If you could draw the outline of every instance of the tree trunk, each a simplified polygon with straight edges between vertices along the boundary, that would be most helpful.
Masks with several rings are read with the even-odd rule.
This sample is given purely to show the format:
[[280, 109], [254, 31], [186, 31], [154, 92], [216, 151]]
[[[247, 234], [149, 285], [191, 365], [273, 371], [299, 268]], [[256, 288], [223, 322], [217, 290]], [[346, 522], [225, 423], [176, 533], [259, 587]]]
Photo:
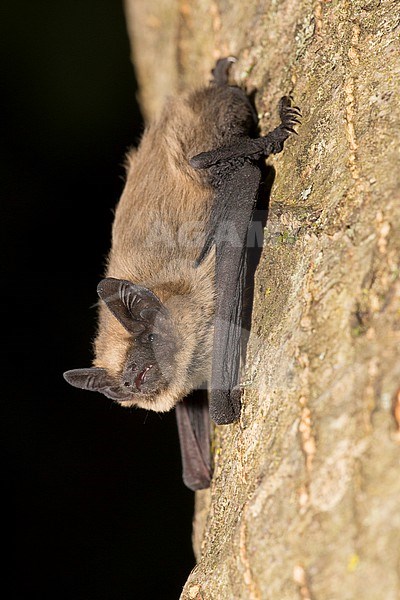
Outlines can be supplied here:
[[196, 495], [195, 538], [198, 561], [185, 586], [181, 599], [276, 600], [397, 600], [400, 596], [400, 193], [399, 143], [400, 125], [399, 5], [396, 0], [313, 1], [309, 0], [197, 0], [126, 0], [127, 16], [144, 113], [148, 118], [158, 111], [167, 94], [192, 85], [206, 83], [216, 58], [232, 54], [240, 59], [231, 72], [237, 83], [255, 92], [262, 133], [276, 125], [279, 96], [291, 91], [304, 116], [298, 137], [287, 142], [283, 153], [270, 161], [276, 171], [271, 197], [262, 256], [256, 273], [252, 327], [243, 379], [245, 391], [240, 422], [215, 428], [213, 443], [215, 467], [211, 490]]

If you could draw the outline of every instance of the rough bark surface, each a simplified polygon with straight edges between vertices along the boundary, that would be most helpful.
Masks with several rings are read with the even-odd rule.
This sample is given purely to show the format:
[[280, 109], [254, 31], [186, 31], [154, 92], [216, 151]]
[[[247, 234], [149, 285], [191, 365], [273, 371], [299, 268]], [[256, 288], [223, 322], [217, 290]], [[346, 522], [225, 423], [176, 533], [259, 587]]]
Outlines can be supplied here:
[[126, 0], [128, 21], [145, 114], [151, 116], [158, 111], [166, 95], [187, 86], [208, 81], [215, 58], [232, 53], [239, 58], [233, 74], [239, 84], [255, 90], [262, 132], [277, 124], [276, 105], [281, 94], [291, 91], [304, 114], [299, 137], [288, 142], [283, 153], [271, 162], [276, 170], [262, 256], [256, 275], [252, 330], [243, 380], [245, 391], [241, 420], [235, 424], [215, 428], [213, 446], [215, 469], [211, 490], [198, 496], [194, 536], [198, 561], [183, 590], [181, 599], [284, 600], [397, 600], [400, 596], [400, 85], [399, 3], [395, 0], [312, 1], [308, 0], [180, 0]]

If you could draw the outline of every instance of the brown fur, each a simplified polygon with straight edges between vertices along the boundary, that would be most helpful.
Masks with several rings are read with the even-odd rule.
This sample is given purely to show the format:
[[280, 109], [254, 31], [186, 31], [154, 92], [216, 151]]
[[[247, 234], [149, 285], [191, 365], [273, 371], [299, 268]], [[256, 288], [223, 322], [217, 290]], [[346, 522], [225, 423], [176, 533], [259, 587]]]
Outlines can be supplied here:
[[[169, 310], [180, 343], [175, 358], [175, 372], [167, 389], [151, 400], [139, 394], [122, 403], [127, 406], [136, 405], [159, 411], [169, 410], [192, 389], [209, 378], [214, 304], [214, 258], [213, 253], [196, 269], [194, 263], [204, 243], [213, 195], [212, 190], [205, 177], [189, 165], [188, 159], [197, 154], [232, 142], [235, 132], [230, 115], [239, 101], [231, 89], [214, 86], [168, 102], [159, 120], [146, 130], [138, 150], [129, 154], [126, 185], [117, 208], [112, 233], [112, 244], [106, 276], [126, 280], [145, 286], [154, 292]], [[100, 308], [98, 333], [95, 343], [95, 355], [94, 366], [105, 368], [110, 375], [120, 377], [133, 339], [103, 303]], [[236, 125], [242, 128], [250, 118], [247, 111]], [[192, 223], [196, 239], [189, 239]]]

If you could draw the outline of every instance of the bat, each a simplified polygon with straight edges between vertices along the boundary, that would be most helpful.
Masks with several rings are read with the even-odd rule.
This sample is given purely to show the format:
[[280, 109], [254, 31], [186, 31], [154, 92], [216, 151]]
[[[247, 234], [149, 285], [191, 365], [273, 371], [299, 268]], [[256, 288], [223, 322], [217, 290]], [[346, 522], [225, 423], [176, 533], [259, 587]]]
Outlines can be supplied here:
[[[285, 140], [293, 133], [301, 115], [289, 96], [284, 96], [279, 103], [280, 124], [264, 137], [253, 137], [256, 121], [254, 110], [244, 90], [229, 84], [229, 67], [235, 59], [228, 57], [217, 62], [210, 85], [169, 100], [159, 118], [146, 128], [138, 148], [128, 154], [126, 184], [116, 210], [112, 231], [112, 243], [105, 276], [97, 286], [100, 301], [98, 332], [95, 341], [93, 366], [63, 373], [67, 382], [78, 388], [100, 392], [125, 407], [138, 407], [159, 412], [176, 409], [185, 484], [192, 489], [208, 488], [211, 478], [209, 438], [210, 418], [218, 425], [233, 423], [240, 415], [240, 373], [243, 300], [246, 273], [247, 235], [261, 183], [261, 159], [282, 151]], [[209, 402], [196, 398], [191, 391], [208, 389]]]

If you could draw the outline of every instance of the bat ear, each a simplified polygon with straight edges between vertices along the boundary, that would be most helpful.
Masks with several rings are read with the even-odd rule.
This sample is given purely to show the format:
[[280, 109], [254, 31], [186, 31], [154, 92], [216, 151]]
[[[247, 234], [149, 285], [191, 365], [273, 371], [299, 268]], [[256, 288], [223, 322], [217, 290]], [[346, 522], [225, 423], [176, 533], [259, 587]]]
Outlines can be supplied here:
[[165, 319], [167, 316], [167, 310], [155, 294], [148, 289], [142, 286], [134, 284], [129, 281], [111, 278], [101, 280], [97, 288], [98, 295], [102, 299], [113, 314], [128, 332], [135, 336], [147, 329], [152, 328], [156, 319]]
[[124, 393], [124, 390], [120, 388], [119, 384], [113, 377], [109, 375], [106, 369], [95, 367], [77, 369], [68, 371], [63, 374], [65, 380], [71, 385], [78, 388], [92, 391], [96, 391], [115, 401], [122, 401], [128, 399], [129, 393]]
[[65, 380], [72, 386], [82, 389], [94, 391], [102, 391], [105, 389], [116, 385], [116, 383], [104, 368], [92, 367], [90, 368], [86, 368], [70, 370], [63, 374]]

